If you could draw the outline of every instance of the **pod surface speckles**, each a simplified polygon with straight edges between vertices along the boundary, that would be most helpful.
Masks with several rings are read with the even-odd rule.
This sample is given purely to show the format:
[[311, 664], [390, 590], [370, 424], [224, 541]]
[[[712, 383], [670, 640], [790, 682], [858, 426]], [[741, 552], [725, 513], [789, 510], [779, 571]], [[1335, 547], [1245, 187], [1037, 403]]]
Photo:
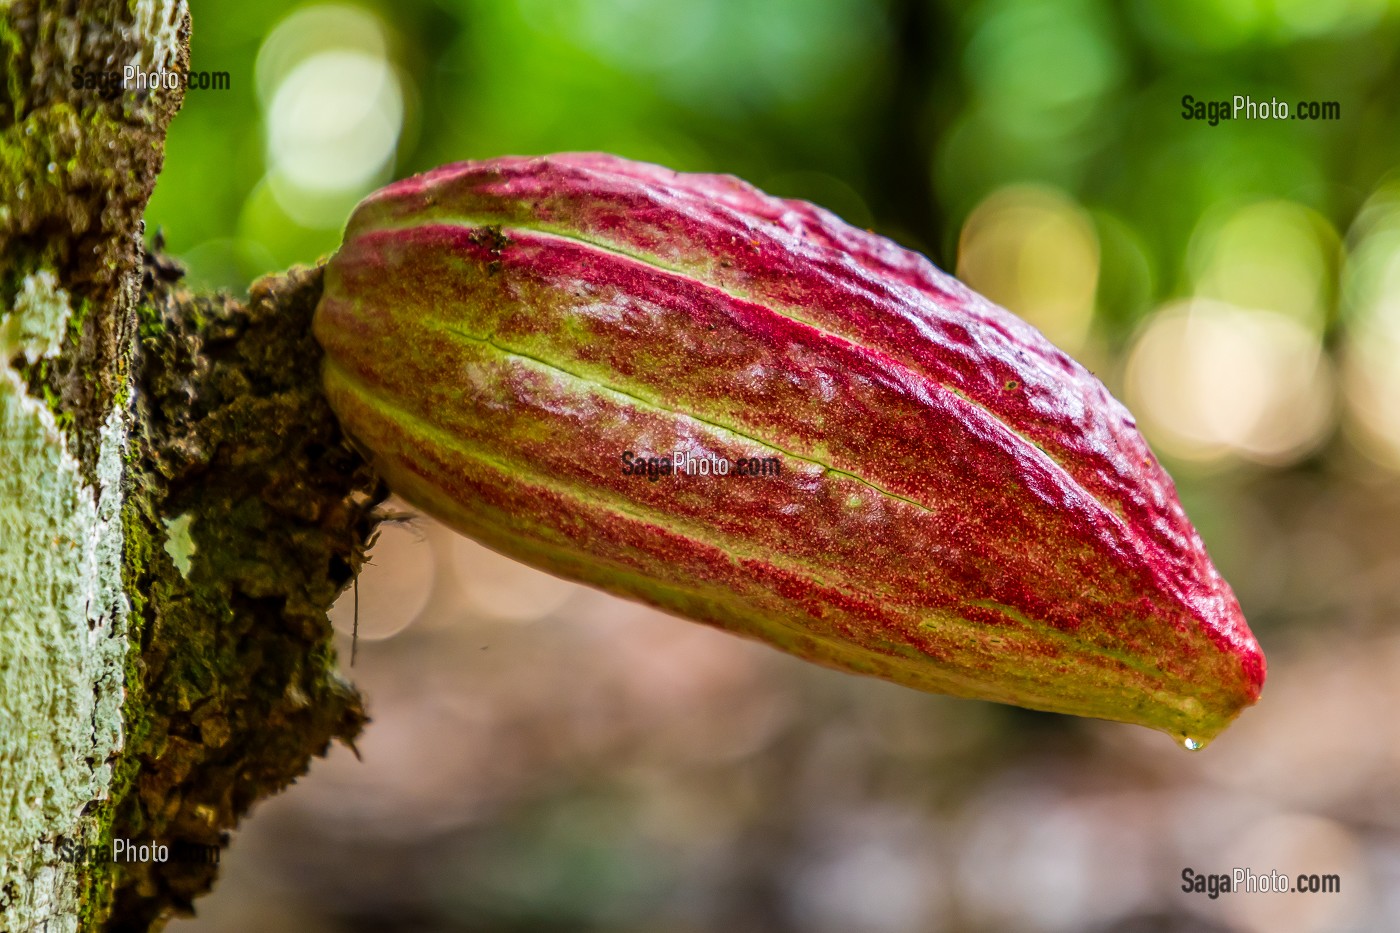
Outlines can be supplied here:
[[[535, 566], [755, 638], [820, 663], [925, 689], [1152, 726], [1204, 744], [1260, 695], [1264, 656], [1132, 419], [1095, 378], [1030, 327], [914, 254], [808, 204], [772, 198], [729, 176], [688, 175], [596, 153], [458, 163], [386, 187], [360, 204], [328, 269], [315, 332], [326, 351], [325, 388], [334, 410], [398, 493], [466, 534]], [[695, 473], [701, 462], [730, 472]]]

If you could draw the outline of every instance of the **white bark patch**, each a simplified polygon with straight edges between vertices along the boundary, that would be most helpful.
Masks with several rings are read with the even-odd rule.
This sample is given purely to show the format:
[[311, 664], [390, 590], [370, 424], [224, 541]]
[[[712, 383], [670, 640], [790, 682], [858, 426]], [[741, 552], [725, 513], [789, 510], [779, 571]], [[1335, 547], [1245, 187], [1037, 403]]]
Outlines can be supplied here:
[[137, 0], [131, 7], [135, 31], [145, 38], [139, 45], [138, 51], [127, 63], [140, 72], [171, 69], [175, 62], [179, 47], [179, 28], [187, 9], [186, 0], [172, 3], [167, 0]]
[[58, 287], [56, 277], [47, 269], [27, 276], [22, 280], [14, 309], [0, 320], [0, 356], [7, 360], [20, 355], [31, 365], [41, 358], [56, 355], [71, 311], [67, 293]]
[[30, 362], [57, 351], [72, 309], [50, 273], [26, 278], [16, 307], [0, 321], [0, 340], [6, 352], [0, 363], [0, 815], [0, 915], [16, 929], [75, 930], [79, 921], [74, 906], [80, 868], [59, 857], [62, 842], [95, 843], [96, 821], [84, 808], [108, 797], [115, 759], [122, 746], [127, 605], [122, 578], [121, 478], [127, 429], [120, 411], [112, 411], [101, 433], [96, 489], [86, 485], [48, 406], [30, 396], [10, 361], [18, 354]]
[[187, 578], [191, 567], [191, 559], [197, 549], [190, 530], [194, 515], [186, 513], [176, 518], [164, 521], [167, 532], [165, 549], [182, 575]]

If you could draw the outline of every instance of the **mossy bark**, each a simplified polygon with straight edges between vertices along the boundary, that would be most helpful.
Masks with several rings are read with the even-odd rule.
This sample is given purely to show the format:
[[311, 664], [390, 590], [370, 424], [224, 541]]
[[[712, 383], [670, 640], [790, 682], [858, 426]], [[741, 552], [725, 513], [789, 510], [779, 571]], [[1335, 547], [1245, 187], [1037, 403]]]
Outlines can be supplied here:
[[185, 294], [170, 266], [145, 254], [141, 216], [160, 168], [165, 127], [180, 105], [180, 91], [102, 94], [72, 86], [72, 70], [184, 70], [190, 22], [184, 3], [158, 0], [17, 0], [0, 8], [0, 370], [0, 930], [151, 929], [211, 885], [217, 866], [203, 860], [111, 862], [112, 840], [163, 845], [177, 855], [216, 853], [251, 802], [292, 782], [333, 737], [350, 741], [365, 721], [359, 696], [337, 673], [326, 610], [361, 560], [382, 488], [344, 439], [320, 395], [310, 317], [321, 288], [319, 270], [300, 270], [256, 283], [247, 301]]

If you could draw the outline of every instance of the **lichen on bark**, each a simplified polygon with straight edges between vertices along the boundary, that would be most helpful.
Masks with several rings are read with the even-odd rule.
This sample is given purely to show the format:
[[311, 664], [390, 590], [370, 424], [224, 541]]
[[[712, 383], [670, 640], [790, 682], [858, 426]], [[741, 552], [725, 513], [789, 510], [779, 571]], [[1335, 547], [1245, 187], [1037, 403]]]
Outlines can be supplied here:
[[318, 350], [308, 330], [321, 279], [315, 269], [257, 282], [247, 302], [185, 293], [168, 263], [146, 258], [141, 217], [163, 160], [164, 128], [181, 103], [180, 91], [102, 95], [70, 86], [71, 68], [186, 69], [190, 22], [185, 3], [162, 0], [19, 0], [0, 6], [0, 490], [0, 930], [151, 929], [209, 887], [216, 866], [187, 862], [118, 864], [73, 856], [73, 844], [100, 851], [114, 840], [218, 844], [255, 799], [288, 784], [333, 737], [350, 740], [365, 719], [358, 695], [338, 674], [326, 611], [363, 556], [382, 488], [342, 437], [316, 386]]
[[[92, 843], [104, 830], [98, 811], [111, 796], [113, 764], [119, 754], [122, 734], [122, 673], [129, 648], [126, 636], [127, 603], [123, 593], [120, 515], [122, 420], [115, 412], [101, 432], [93, 487], [83, 479], [78, 461], [71, 455], [55, 414], [41, 401], [30, 397], [15, 367], [0, 369], [0, 912], [19, 929], [42, 919], [57, 918], [53, 930], [77, 928], [74, 912], [93, 879], [58, 855], [58, 847], [68, 842]], [[68, 321], [66, 313], [43, 328], [38, 317], [21, 326], [22, 307], [4, 318], [11, 332], [28, 331], [29, 342], [5, 344], [6, 360], [52, 342]]]
[[168, 69], [184, 66], [188, 19], [184, 3], [73, 2], [53, 5], [21, 0], [0, 7], [0, 273], [0, 477], [0, 801], [0, 912], [6, 928], [64, 930], [95, 926], [110, 898], [110, 872], [59, 857], [63, 845], [98, 843], [110, 829], [110, 808], [123, 739], [123, 690], [131, 652], [123, 571], [123, 456], [128, 419], [120, 400], [126, 387], [141, 236], [140, 216], [160, 168], [164, 128], [182, 101], [178, 91], [105, 99], [70, 88], [72, 68], [131, 61]]

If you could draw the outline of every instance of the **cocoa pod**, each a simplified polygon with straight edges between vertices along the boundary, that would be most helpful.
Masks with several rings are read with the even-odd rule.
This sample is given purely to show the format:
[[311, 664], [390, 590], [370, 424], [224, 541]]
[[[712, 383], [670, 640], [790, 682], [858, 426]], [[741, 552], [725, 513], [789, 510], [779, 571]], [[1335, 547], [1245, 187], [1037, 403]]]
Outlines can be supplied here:
[[340, 421], [399, 495], [468, 536], [528, 564], [774, 645], [808, 660], [926, 690], [1152, 726], [1200, 748], [1259, 696], [1266, 668], [1262, 652], [1132, 418], [1099, 381], [1028, 325], [911, 252], [807, 203], [773, 198], [732, 177], [686, 174], [595, 153], [457, 163], [390, 185], [363, 200], [350, 219], [342, 247], [329, 262], [314, 327], [325, 352], [324, 389]]

